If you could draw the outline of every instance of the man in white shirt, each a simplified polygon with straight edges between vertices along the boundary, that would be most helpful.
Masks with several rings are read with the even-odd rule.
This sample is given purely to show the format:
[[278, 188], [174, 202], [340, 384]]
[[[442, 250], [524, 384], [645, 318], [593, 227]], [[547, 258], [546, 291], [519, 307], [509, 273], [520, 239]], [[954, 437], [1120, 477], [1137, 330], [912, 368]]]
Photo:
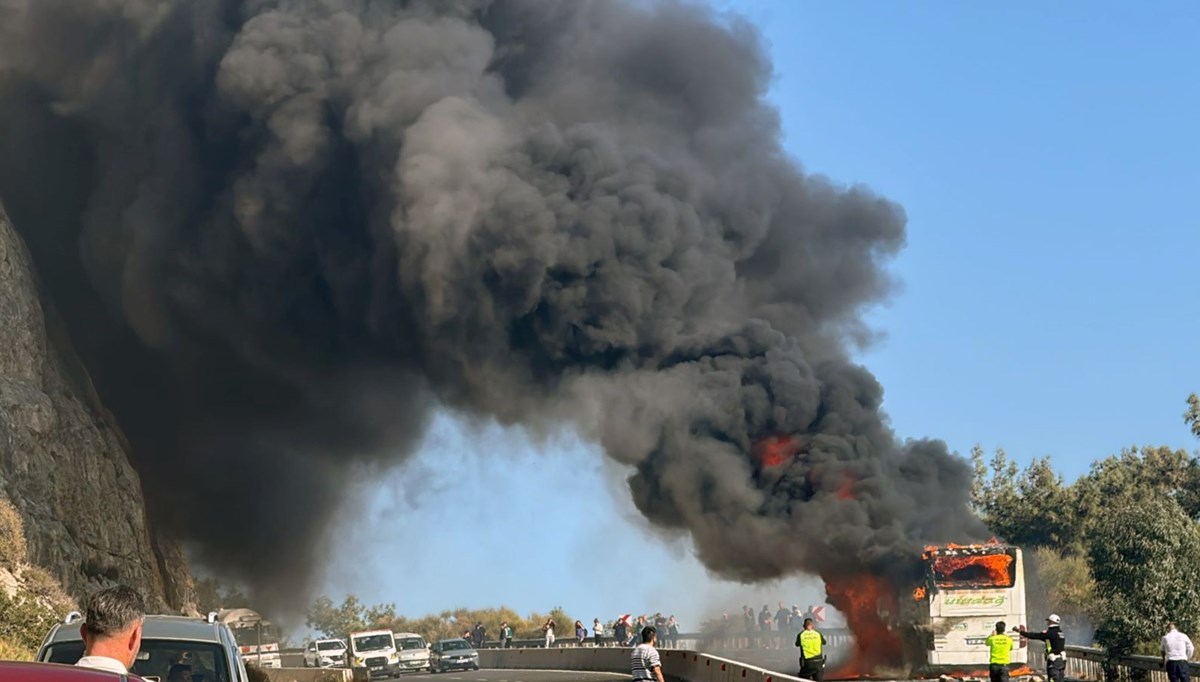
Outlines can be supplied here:
[[1174, 623], [1169, 623], [1167, 633], [1161, 640], [1161, 649], [1164, 663], [1170, 682], [1188, 682], [1190, 677], [1189, 662], [1194, 653], [1193, 643], [1187, 635], [1178, 631]]
[[124, 674], [128, 673], [134, 662], [140, 647], [145, 611], [145, 602], [137, 591], [125, 586], [115, 586], [100, 590], [92, 595], [88, 602], [81, 634], [85, 647], [84, 656], [75, 665]]

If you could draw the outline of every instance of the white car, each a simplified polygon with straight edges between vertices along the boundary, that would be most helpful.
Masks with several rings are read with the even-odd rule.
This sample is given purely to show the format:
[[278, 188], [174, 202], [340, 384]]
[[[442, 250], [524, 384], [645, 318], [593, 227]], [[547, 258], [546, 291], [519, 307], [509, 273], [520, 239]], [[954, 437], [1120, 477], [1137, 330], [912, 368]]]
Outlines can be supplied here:
[[343, 641], [335, 639], [319, 640], [310, 642], [306, 645], [303, 656], [304, 662], [304, 667], [342, 667], [346, 665], [346, 646]]
[[430, 665], [430, 654], [428, 645], [421, 635], [413, 633], [393, 633], [400, 659], [399, 665], [400, 671], [405, 671], [429, 669]]

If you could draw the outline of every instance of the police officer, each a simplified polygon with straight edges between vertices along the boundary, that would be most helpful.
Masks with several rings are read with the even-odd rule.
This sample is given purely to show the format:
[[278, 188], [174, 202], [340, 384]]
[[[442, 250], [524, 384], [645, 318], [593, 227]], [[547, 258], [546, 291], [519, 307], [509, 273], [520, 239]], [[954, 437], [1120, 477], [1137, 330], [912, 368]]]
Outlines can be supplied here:
[[805, 618], [803, 625], [803, 629], [796, 637], [795, 646], [801, 648], [799, 677], [818, 682], [822, 682], [825, 659], [823, 648], [826, 642], [822, 634], [816, 630], [812, 618]]
[[1021, 632], [1023, 636], [1030, 639], [1046, 641], [1047, 676], [1051, 682], [1064, 682], [1066, 665], [1065, 654], [1065, 636], [1061, 629], [1059, 615], [1052, 614], [1046, 619], [1047, 625], [1046, 631], [1040, 632]]
[[1008, 682], [1009, 676], [1009, 665], [1011, 661], [1011, 652], [1015, 646], [1014, 640], [1005, 633], [1006, 624], [1002, 621], [995, 623], [995, 631], [987, 637], [986, 644], [989, 650], [989, 672], [990, 682]]

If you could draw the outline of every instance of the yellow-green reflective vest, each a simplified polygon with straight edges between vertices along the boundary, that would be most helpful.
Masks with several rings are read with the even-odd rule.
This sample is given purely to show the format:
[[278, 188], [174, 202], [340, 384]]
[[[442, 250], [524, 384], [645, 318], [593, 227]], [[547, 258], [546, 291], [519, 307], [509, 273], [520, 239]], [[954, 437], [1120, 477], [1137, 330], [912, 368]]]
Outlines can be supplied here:
[[1008, 635], [995, 633], [986, 638], [986, 643], [990, 652], [989, 664], [993, 664], [1008, 665], [1011, 661], [1011, 653], [1013, 646], [1013, 641]]
[[800, 640], [802, 654], [805, 659], [815, 659], [820, 657], [822, 653], [822, 635], [814, 629], [802, 631], [799, 638]]

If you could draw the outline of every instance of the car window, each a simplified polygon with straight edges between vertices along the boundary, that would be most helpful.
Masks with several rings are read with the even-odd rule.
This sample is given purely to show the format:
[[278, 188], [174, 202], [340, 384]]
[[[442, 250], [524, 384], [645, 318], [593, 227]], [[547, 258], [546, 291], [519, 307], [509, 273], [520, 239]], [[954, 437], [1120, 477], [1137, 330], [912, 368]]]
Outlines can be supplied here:
[[340, 650], [345, 648], [341, 642], [337, 641], [330, 641], [326, 642], [321, 642], [316, 645], [321, 651]]
[[377, 651], [393, 647], [394, 643], [392, 636], [388, 635], [371, 635], [367, 636], [354, 638], [354, 646], [357, 651], [364, 652]]
[[397, 640], [398, 647], [404, 650], [412, 650], [425, 648], [425, 643], [423, 639], [410, 637]]
[[[228, 663], [224, 650], [216, 644], [184, 641], [143, 639], [138, 657], [130, 671], [142, 677], [157, 677], [165, 681], [172, 665], [178, 664], [191, 665], [192, 682], [229, 682]], [[68, 641], [50, 645], [42, 661], [74, 665], [83, 655], [83, 641]]]

